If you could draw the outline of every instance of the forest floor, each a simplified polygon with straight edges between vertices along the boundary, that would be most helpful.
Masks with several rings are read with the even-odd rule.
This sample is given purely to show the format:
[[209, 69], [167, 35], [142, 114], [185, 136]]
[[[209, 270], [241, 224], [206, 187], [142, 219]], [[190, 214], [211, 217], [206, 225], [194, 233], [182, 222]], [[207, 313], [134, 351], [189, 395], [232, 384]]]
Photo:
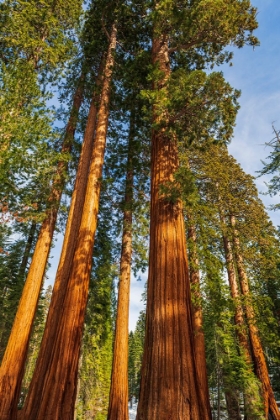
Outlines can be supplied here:
[[129, 404], [129, 420], [134, 420], [136, 419], [137, 407], [137, 403], [135, 403], [132, 405], [132, 409]]

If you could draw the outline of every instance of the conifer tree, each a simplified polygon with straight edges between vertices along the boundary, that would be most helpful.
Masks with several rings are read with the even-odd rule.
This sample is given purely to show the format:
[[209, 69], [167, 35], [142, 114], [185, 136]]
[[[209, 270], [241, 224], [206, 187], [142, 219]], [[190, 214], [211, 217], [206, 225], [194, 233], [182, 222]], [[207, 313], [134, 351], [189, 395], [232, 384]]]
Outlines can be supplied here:
[[[67, 161], [61, 160], [58, 164], [56, 176], [53, 182], [53, 187], [49, 199], [49, 207], [45, 218], [42, 224], [36, 244], [28, 274], [19, 305], [17, 314], [9, 340], [1, 367], [1, 387], [2, 403], [7, 398], [7, 408], [12, 404], [16, 404], [18, 397], [26, 359], [30, 333], [34, 319], [49, 253], [57, 217], [58, 209], [65, 181], [65, 173], [67, 169]], [[80, 86], [78, 86], [74, 99], [73, 107], [68, 125], [66, 131], [62, 148], [62, 153], [66, 154], [70, 151], [73, 140], [77, 119], [77, 115], [81, 102], [82, 98]], [[9, 389], [9, 397], [7, 397], [5, 389]], [[17, 380], [11, 380], [13, 376]], [[11, 383], [8, 388], [7, 383]], [[11, 408], [6, 409], [11, 410]]]
[[[228, 154], [226, 149], [214, 146], [200, 156], [201, 161], [195, 168], [200, 168], [196, 174], [203, 186], [202, 196], [211, 202], [220, 218], [223, 225], [217, 224], [217, 229], [222, 231], [223, 240], [231, 293], [235, 303], [235, 321], [241, 349], [241, 356], [244, 355], [250, 373], [253, 368], [263, 388], [262, 394], [264, 399], [264, 412], [266, 417], [271, 416], [277, 418], [278, 410], [275, 406], [275, 401], [267, 373], [259, 374], [257, 365], [265, 359], [258, 357], [258, 361], [254, 356], [254, 345], [250, 337], [250, 329], [255, 328], [253, 340], [259, 340], [259, 334], [257, 330], [257, 321], [255, 316], [248, 319], [246, 305], [249, 295], [248, 282], [243, 262], [238, 234], [242, 236], [242, 252], [246, 259], [249, 271], [252, 263], [253, 267], [266, 265], [265, 261], [257, 256], [260, 252], [264, 228], [262, 227], [267, 217], [259, 200], [251, 177], [243, 173], [238, 164]], [[258, 391], [247, 382], [244, 391], [246, 405], [245, 407], [248, 418], [256, 418], [261, 415], [255, 409], [262, 406], [258, 401]], [[230, 224], [231, 217], [231, 226], [238, 219], [239, 231], [234, 233]], [[273, 232], [271, 231], [269, 243], [273, 246]], [[248, 300], [250, 314], [254, 313], [253, 307]], [[260, 284], [261, 278], [254, 277], [254, 283]], [[257, 347], [261, 352], [260, 341]], [[199, 173], [203, 166], [206, 170]], [[242, 286], [242, 279], [245, 275], [245, 280]], [[241, 291], [245, 296], [241, 300]], [[262, 297], [255, 297], [256, 301]]]
[[[192, 299], [192, 308], [191, 306], [194, 335], [194, 344], [197, 375], [200, 385], [200, 389], [204, 388], [208, 389], [208, 383], [206, 362], [205, 345], [203, 326], [203, 318], [202, 309], [200, 283], [199, 265], [197, 248], [196, 231], [192, 215], [189, 210], [188, 217], [188, 247], [189, 269]], [[202, 393], [201, 398], [205, 407], [208, 407], [209, 418], [211, 416], [211, 410], [209, 396], [207, 393]]]
[[[56, 299], [60, 299], [64, 302], [58, 327], [55, 332], [53, 348], [49, 350], [53, 354], [46, 372], [46, 377], [38, 376], [40, 366], [34, 371], [42, 390], [44, 389], [44, 394], [38, 398], [37, 388], [30, 398], [24, 414], [32, 412], [32, 414], [28, 414], [29, 418], [44, 418], [50, 415], [55, 419], [61, 416], [72, 419], [75, 401], [78, 363], [85, 308], [87, 299], [88, 283], [91, 264], [91, 258], [97, 219], [97, 214], [100, 190], [100, 181], [104, 156], [106, 133], [108, 122], [110, 86], [114, 60], [113, 52], [116, 46], [116, 25], [113, 24], [108, 51], [104, 68], [99, 110], [93, 151], [91, 157], [91, 166], [88, 173], [87, 168], [83, 168], [82, 178], [87, 179], [87, 188], [81, 220], [81, 225], [79, 231], [79, 238], [76, 243], [72, 266], [70, 261], [65, 262], [69, 278], [64, 277], [65, 290], [61, 289], [59, 283], [58, 290], [63, 291]], [[64, 351], [60, 344], [60, 341], [72, 343], [73, 347], [70, 352], [67, 347], [63, 347], [67, 351], [63, 356], [58, 354]], [[60, 376], [55, 390], [51, 380], [53, 373], [56, 377]], [[68, 393], [64, 393], [64, 383], [68, 385], [66, 389]], [[71, 336], [75, 334], [75, 340]], [[42, 359], [43, 364], [47, 361]], [[70, 236], [74, 234], [71, 230]], [[50, 316], [48, 322], [52, 321]], [[58, 361], [63, 359], [63, 363]], [[36, 398], [38, 403], [34, 403]]]
[[[181, 201], [178, 196], [169, 196], [163, 189], [174, 182], [174, 175], [178, 167], [178, 133], [182, 130], [186, 120], [181, 115], [188, 115], [188, 107], [183, 99], [185, 92], [182, 88], [188, 86], [188, 73], [181, 68], [176, 73], [176, 58], [182, 57], [182, 62], [189, 60], [190, 66], [202, 68], [206, 61], [214, 61], [218, 55], [222, 61], [222, 49], [230, 42], [242, 46], [246, 41], [255, 42], [247, 32], [256, 28], [255, 13], [249, 2], [227, 2], [217, 3], [209, 2], [209, 8], [205, 9], [205, 2], [199, 2], [189, 5], [160, 1], [154, 2], [151, 15], [153, 27], [152, 44], [153, 87], [150, 95], [153, 105], [153, 115], [151, 192], [150, 264], [149, 269], [146, 332], [139, 405], [137, 419], [142, 420], [147, 419], [188, 418], [197, 419], [210, 417], [205, 406], [200, 405], [198, 384], [195, 369], [193, 334], [190, 309], [190, 289], [185, 251], [186, 247]], [[170, 128], [171, 121], [177, 122]], [[191, 71], [190, 76], [196, 76]]]

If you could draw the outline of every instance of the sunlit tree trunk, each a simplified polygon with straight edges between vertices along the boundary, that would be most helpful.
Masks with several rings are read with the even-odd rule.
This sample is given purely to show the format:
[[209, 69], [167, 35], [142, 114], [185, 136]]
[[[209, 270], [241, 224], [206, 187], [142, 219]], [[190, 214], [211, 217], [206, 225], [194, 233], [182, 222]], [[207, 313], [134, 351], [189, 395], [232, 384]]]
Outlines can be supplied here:
[[[22, 381], [30, 336], [46, 266], [54, 231], [60, 201], [64, 185], [67, 162], [61, 160], [58, 164], [57, 170], [49, 200], [49, 208], [41, 227], [29, 270], [25, 283], [16, 316], [0, 370], [0, 418], [4, 420], [11, 420], [16, 417], [18, 400]], [[76, 91], [73, 101], [73, 105], [69, 121], [66, 130], [61, 152], [69, 154], [72, 144], [77, 121], [77, 116], [82, 100], [82, 83], [80, 83]]]
[[126, 179], [126, 184], [124, 204], [123, 229], [122, 244], [120, 267], [120, 274], [118, 290], [118, 298], [116, 322], [114, 350], [110, 394], [108, 415], [107, 420], [129, 420], [128, 407], [128, 340], [129, 318], [130, 283], [131, 269], [132, 247], [132, 214], [133, 192], [133, 155], [134, 117], [132, 112], [130, 123], [130, 128], [128, 150], [128, 155]]
[[245, 271], [238, 233], [235, 227], [236, 222], [234, 216], [230, 216], [230, 221], [233, 228], [233, 242], [237, 268], [240, 285], [242, 294], [245, 298], [244, 302], [245, 312], [248, 324], [249, 336], [252, 352], [252, 356], [255, 372], [262, 385], [262, 394], [264, 402], [266, 419], [276, 420], [280, 420], [280, 414], [271, 385], [265, 357], [259, 335], [258, 328], [256, 322], [254, 309], [251, 301], [248, 278]]
[[[165, 133], [164, 129], [155, 127], [152, 135], [151, 186], [150, 248], [147, 299], [147, 308], [146, 331], [139, 402], [137, 416], [137, 420], [185, 420], [190, 419], [194, 420], [209, 419], [207, 409], [201, 404], [198, 379], [196, 373], [191, 309], [190, 286], [187, 263], [185, 229], [182, 211], [182, 205], [180, 199], [173, 202], [171, 198], [162, 193], [160, 187], [174, 181], [174, 173], [178, 167], [178, 159], [177, 142], [175, 138], [171, 138]], [[159, 90], [163, 96], [167, 94], [166, 83], [170, 75], [170, 67], [168, 49], [168, 41], [164, 35], [160, 36], [160, 28], [155, 28], [152, 50], [152, 62], [162, 73], [161, 79], [154, 83], [154, 91]], [[154, 126], [158, 125], [168, 117], [159, 104], [154, 104], [153, 119]]]
[[40, 405], [44, 384], [42, 380], [47, 374], [51, 362], [50, 355], [52, 350], [53, 344], [60, 322], [61, 311], [66, 293], [67, 284], [71, 270], [76, 241], [78, 235], [85, 196], [87, 182], [90, 162], [93, 148], [96, 123], [98, 98], [94, 92], [89, 111], [79, 163], [76, 178], [74, 190], [72, 196], [60, 259], [58, 267], [44, 333], [36, 365], [24, 407], [19, 414], [17, 418], [24, 419], [35, 418]]
[[96, 228], [102, 172], [104, 157], [109, 110], [110, 85], [114, 63], [114, 52], [116, 45], [116, 26], [114, 25], [111, 35], [109, 48], [106, 60], [97, 124], [94, 145], [88, 177], [86, 192], [78, 238], [76, 238], [76, 244], [71, 271], [61, 312], [60, 322], [53, 343], [51, 354], [49, 354], [51, 362], [45, 377], [40, 378], [44, 383], [40, 404], [36, 409], [36, 413], [24, 418], [31, 420], [39, 419], [66, 420], [73, 420], [77, 387], [77, 374], [85, 311], [87, 301], [89, 282], [92, 260], [92, 253]]
[[189, 254], [189, 267], [190, 279], [192, 294], [192, 317], [194, 333], [195, 358], [196, 362], [197, 375], [199, 383], [199, 389], [201, 393], [201, 399], [202, 403], [208, 410], [208, 415], [211, 419], [211, 411], [206, 362], [205, 341], [203, 327], [203, 318], [201, 302], [202, 298], [200, 288], [200, 283], [199, 264], [197, 250], [197, 242], [196, 231], [192, 216], [189, 212], [188, 217], [189, 226], [188, 230]]
[[[0, 321], [0, 364], [5, 350], [7, 344], [6, 339], [8, 339], [10, 331], [10, 322], [8, 321], [13, 321], [16, 313], [18, 304], [18, 300], [21, 294], [24, 285], [25, 275], [27, 267], [28, 261], [35, 238], [36, 230], [36, 222], [33, 220], [30, 226], [28, 235], [21, 263], [18, 272], [15, 292], [17, 297], [14, 300], [13, 307], [9, 309], [9, 319], [3, 318]], [[9, 288], [5, 287], [2, 292], [3, 302], [5, 301], [6, 289], [8, 292]]]

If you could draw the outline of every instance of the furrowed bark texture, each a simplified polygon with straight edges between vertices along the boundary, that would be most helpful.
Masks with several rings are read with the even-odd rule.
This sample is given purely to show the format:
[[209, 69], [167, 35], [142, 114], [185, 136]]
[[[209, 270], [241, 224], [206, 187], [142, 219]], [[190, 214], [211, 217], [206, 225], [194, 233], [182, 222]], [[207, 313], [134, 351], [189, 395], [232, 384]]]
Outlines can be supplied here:
[[[143, 361], [140, 394], [137, 416], [137, 420], [200, 420], [209, 418], [204, 407], [201, 405], [198, 382], [196, 375], [193, 332], [191, 314], [190, 286], [188, 274], [185, 231], [181, 202], [177, 199], [175, 203], [160, 193], [160, 186], [173, 181], [173, 176], [178, 166], [177, 140], [167, 137], [163, 129], [154, 129], [152, 137], [151, 199], [150, 251], [149, 276], [148, 280], [146, 332]], [[156, 84], [155, 89], [163, 90], [170, 73], [167, 39], [163, 36], [154, 36], [152, 49], [153, 57], [153, 63], [158, 65], [164, 76], [162, 80]], [[166, 117], [154, 105], [154, 123], [158, 123]]]
[[131, 270], [132, 246], [132, 212], [133, 190], [133, 164], [132, 160], [133, 156], [133, 116], [131, 116], [127, 167], [124, 207], [123, 228], [122, 245], [120, 267], [120, 275], [118, 291], [118, 298], [116, 322], [114, 349], [110, 394], [108, 415], [107, 420], [129, 420], [128, 405], [128, 339], [129, 317], [130, 284]]
[[76, 240], [76, 245], [71, 272], [69, 279], [62, 309], [62, 313], [59, 326], [55, 338], [51, 355], [51, 362], [44, 381], [43, 394], [36, 415], [29, 417], [28, 420], [45, 420], [73, 420], [77, 386], [77, 374], [84, 319], [92, 260], [92, 253], [96, 229], [103, 161], [104, 157], [109, 110], [109, 103], [110, 85], [114, 61], [113, 52], [116, 46], [116, 25], [112, 31], [109, 49], [104, 70], [104, 80], [101, 95], [101, 103], [99, 111], [93, 152], [89, 172], [86, 192], [78, 238]]
[[[58, 166], [49, 200], [51, 206], [41, 227], [29, 270], [25, 283], [21, 299], [1, 367], [0, 372], [0, 416], [1, 420], [11, 420], [17, 417], [17, 407], [27, 354], [29, 341], [38, 301], [52, 240], [57, 217], [58, 209], [64, 185], [67, 162], [61, 161]], [[77, 115], [82, 99], [82, 93], [81, 86], [79, 86], [74, 96], [73, 107], [67, 127], [62, 147], [62, 153], [67, 153], [70, 151], [76, 126], [77, 119]]]
[[237, 268], [238, 275], [242, 294], [245, 298], [244, 304], [246, 317], [248, 324], [250, 344], [251, 344], [253, 362], [256, 375], [260, 381], [262, 386], [262, 394], [264, 403], [266, 419], [280, 420], [280, 412], [276, 402], [270, 380], [264, 353], [259, 334], [258, 328], [256, 324], [255, 312], [251, 301], [249, 284], [244, 267], [243, 259], [240, 247], [238, 232], [235, 227], [235, 217], [232, 215], [230, 221], [233, 228], [233, 242]]
[[33, 376], [25, 403], [24, 407], [18, 415], [18, 419], [29, 419], [36, 418], [41, 401], [44, 387], [44, 380], [41, 378], [45, 378], [50, 367], [53, 344], [60, 324], [61, 313], [61, 309], [63, 305], [72, 265], [76, 242], [80, 226], [84, 202], [89, 169], [93, 147], [97, 113], [96, 103], [98, 99], [94, 93], [90, 106], [78, 168], [76, 178], [74, 190], [72, 196], [60, 259], [58, 267], [51, 301], [43, 337]]
[[[209, 418], [211, 418], [211, 413], [210, 398], [208, 384], [206, 361], [205, 342], [203, 327], [203, 318], [201, 300], [199, 266], [197, 251], [197, 241], [196, 232], [194, 224], [191, 224], [188, 230], [188, 236], [191, 246], [189, 249], [190, 271], [190, 281], [192, 289], [192, 318], [194, 333], [194, 342], [196, 366], [200, 393], [201, 393], [200, 397], [202, 404], [207, 410]], [[189, 221], [192, 222], [192, 218], [190, 214], [188, 216]]]

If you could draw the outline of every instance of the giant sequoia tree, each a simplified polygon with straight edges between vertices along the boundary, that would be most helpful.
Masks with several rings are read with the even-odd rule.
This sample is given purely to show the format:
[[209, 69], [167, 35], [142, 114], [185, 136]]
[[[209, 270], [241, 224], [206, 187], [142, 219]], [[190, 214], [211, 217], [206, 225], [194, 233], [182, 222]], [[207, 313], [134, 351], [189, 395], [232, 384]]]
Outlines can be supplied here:
[[[5, 168], [13, 150], [21, 149], [21, 156], [13, 156], [10, 170], [4, 178], [3, 195], [7, 183], [11, 188], [5, 199], [10, 213], [23, 206], [30, 207], [30, 200], [34, 200], [33, 207], [39, 207], [49, 193], [49, 206], [44, 203], [42, 207], [47, 207], [45, 218], [41, 228], [28, 278], [20, 302], [17, 314], [1, 366], [0, 377], [0, 389], [1, 397], [0, 410], [2, 418], [9, 418], [16, 415], [17, 405], [31, 331], [55, 225], [58, 204], [61, 196], [67, 163], [65, 159], [57, 163], [57, 168], [52, 188], [47, 188], [51, 178], [51, 169], [46, 181], [39, 183], [41, 200], [34, 198], [33, 187], [37, 192], [36, 183], [37, 175], [32, 163], [31, 166], [36, 175], [27, 176], [30, 172], [29, 163], [38, 159], [38, 135], [34, 129], [37, 119], [39, 129], [45, 127], [41, 134], [44, 138], [39, 142], [40, 146], [39, 151], [47, 152], [50, 135], [46, 130], [49, 123], [48, 111], [43, 108], [46, 97], [39, 86], [38, 79], [48, 81], [49, 73], [62, 68], [72, 42], [67, 31], [73, 31], [80, 11], [80, 2], [66, 6], [54, 4], [50, 8], [46, 3], [40, 7], [32, 2], [25, 4], [18, 2], [11, 4], [4, 2], [1, 6], [4, 12], [1, 36], [3, 51], [1, 66], [1, 86], [5, 92], [6, 85], [12, 84], [15, 95], [14, 100], [8, 103], [10, 118], [6, 118], [2, 128], [4, 143], [1, 148], [1, 160]], [[81, 101], [80, 86], [76, 93], [71, 117], [67, 127], [61, 152], [67, 154], [70, 149], [75, 128], [76, 115]], [[23, 133], [16, 127], [21, 125], [14, 122], [15, 118], [24, 123], [27, 109], [34, 127], [29, 127], [28, 134], [31, 138], [29, 142], [24, 133], [26, 127], [22, 126]], [[32, 46], [26, 42], [26, 38], [31, 32], [34, 36]], [[28, 194], [21, 194], [18, 186], [23, 185]], [[20, 69], [24, 69], [27, 80], [23, 80]], [[17, 37], [11, 36], [15, 30]], [[54, 161], [47, 162], [52, 167]], [[6, 96], [11, 93], [8, 88]], [[54, 73], [51, 80], [55, 81]], [[14, 106], [17, 114], [12, 111]], [[44, 160], [44, 154], [39, 158]]]
[[[178, 127], [183, 128], [188, 110], [185, 99], [175, 90], [180, 80], [180, 89], [187, 88], [188, 72], [182, 69], [176, 73], [177, 55], [194, 69], [222, 54], [223, 47], [230, 42], [242, 46], [246, 41], [255, 42], [247, 32], [256, 28], [255, 11], [248, 2], [196, 2], [190, 5], [173, 2], [154, 1], [151, 17], [153, 28], [152, 48], [153, 86], [150, 95], [153, 105], [153, 116], [151, 190], [150, 258], [147, 301], [146, 333], [139, 404], [137, 419], [210, 418], [208, 407], [200, 404], [200, 393], [195, 368], [193, 333], [191, 314], [190, 289], [186, 256], [185, 233], [181, 202], [177, 195], [168, 193], [168, 187], [174, 183], [174, 178], [178, 165]], [[176, 121], [176, 129], [171, 124]], [[204, 133], [200, 132], [201, 139]]]

